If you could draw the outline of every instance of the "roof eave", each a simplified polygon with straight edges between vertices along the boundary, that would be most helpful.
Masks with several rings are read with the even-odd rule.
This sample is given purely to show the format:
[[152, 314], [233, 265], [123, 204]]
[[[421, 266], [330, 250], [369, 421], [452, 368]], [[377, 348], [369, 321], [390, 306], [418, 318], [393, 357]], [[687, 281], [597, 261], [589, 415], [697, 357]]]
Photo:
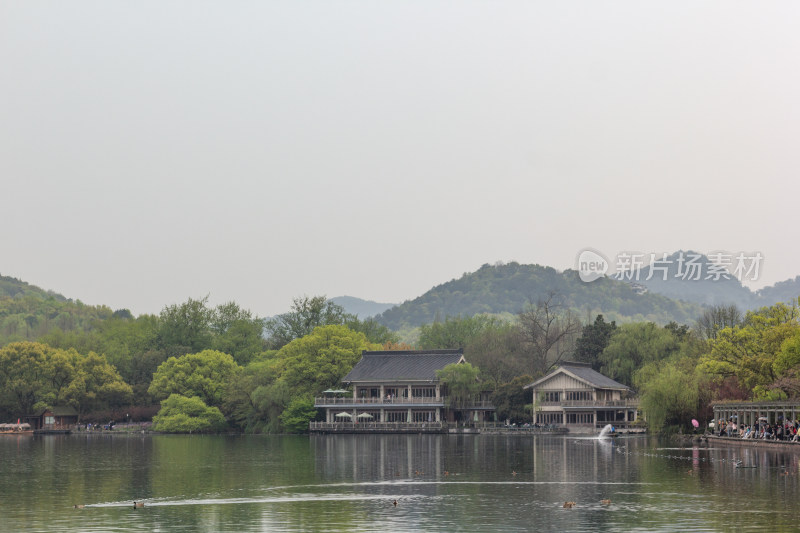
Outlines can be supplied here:
[[560, 367], [549, 374], [530, 384], [522, 388], [525, 390], [535, 388], [540, 384], [556, 376], [560, 372], [561, 372], [595, 389], [627, 391], [631, 390], [630, 387], [620, 384], [623, 387], [606, 387], [595, 384], [569, 371], [567, 368]]

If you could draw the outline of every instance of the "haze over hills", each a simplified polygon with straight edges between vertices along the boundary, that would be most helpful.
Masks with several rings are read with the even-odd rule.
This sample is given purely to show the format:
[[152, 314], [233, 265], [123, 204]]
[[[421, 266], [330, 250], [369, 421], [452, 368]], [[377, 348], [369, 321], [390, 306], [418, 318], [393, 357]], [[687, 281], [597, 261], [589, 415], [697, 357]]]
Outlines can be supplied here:
[[397, 305], [393, 303], [381, 303], [370, 300], [366, 300], [359, 298], [345, 295], [331, 298], [329, 300], [343, 307], [347, 313], [353, 314], [363, 319], [377, 315]]
[[758, 306], [770, 305], [769, 301], [773, 303], [780, 302], [787, 302], [793, 299], [800, 298], [800, 275], [792, 279], [779, 282], [771, 286], [765, 287], [755, 292], [757, 298]]
[[[747, 279], [747, 272], [736, 272], [736, 259], [731, 257], [721, 257], [714, 261], [707, 256], [693, 251], [678, 251], [641, 269], [636, 274], [623, 276], [644, 286], [650, 291], [677, 299], [708, 305], [725, 305], [734, 304], [742, 310], [747, 310], [789, 301], [800, 296], [800, 276], [754, 292], [742, 284], [740, 279]], [[751, 262], [742, 266], [755, 268]]]

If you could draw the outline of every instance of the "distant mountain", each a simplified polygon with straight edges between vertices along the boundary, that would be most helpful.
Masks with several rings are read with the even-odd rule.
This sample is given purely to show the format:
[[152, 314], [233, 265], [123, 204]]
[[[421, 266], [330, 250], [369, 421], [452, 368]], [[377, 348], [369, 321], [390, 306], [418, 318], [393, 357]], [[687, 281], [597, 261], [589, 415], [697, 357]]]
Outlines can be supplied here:
[[759, 306], [756, 295], [748, 288], [743, 285], [730, 269], [734, 264], [726, 268], [718, 262], [711, 261], [706, 255], [691, 251], [679, 251], [657, 261], [640, 270], [637, 275], [629, 275], [624, 279], [636, 278], [636, 281], [651, 291], [668, 297], [706, 305], [725, 305], [734, 304], [742, 310], [747, 310]]
[[574, 269], [560, 272], [550, 267], [513, 263], [484, 266], [478, 270], [435, 287], [419, 297], [387, 310], [377, 317], [378, 321], [395, 330], [407, 327], [416, 327], [446, 316], [471, 316], [478, 313], [517, 313], [529, 303], [545, 298], [554, 292], [564, 305], [579, 313], [583, 319], [592, 320], [596, 314], [603, 313], [607, 319], [620, 321], [649, 320], [663, 324], [673, 320], [680, 323], [692, 323], [703, 311], [698, 303], [677, 301], [657, 293], [644, 291], [641, 286], [608, 278], [601, 278], [591, 282], [582, 282]]
[[793, 299], [800, 297], [800, 275], [793, 279], [779, 282], [772, 286], [765, 287], [755, 292], [757, 300], [759, 306], [771, 305], [778, 302], [787, 302]]
[[395, 306], [397, 304], [387, 303], [381, 303], [350, 296], [337, 296], [328, 300], [343, 307], [347, 313], [356, 315], [361, 319], [363, 319], [377, 315]]
[[[639, 284], [648, 290], [672, 298], [707, 305], [735, 305], [744, 311], [772, 305], [779, 302], [787, 302], [800, 296], [800, 276], [753, 292], [741, 283], [742, 272], [737, 272], [738, 262], [736, 258], [707, 256], [693, 251], [678, 251], [641, 269], [637, 274], [628, 274], [622, 278]], [[752, 265], [744, 261], [744, 269]]]

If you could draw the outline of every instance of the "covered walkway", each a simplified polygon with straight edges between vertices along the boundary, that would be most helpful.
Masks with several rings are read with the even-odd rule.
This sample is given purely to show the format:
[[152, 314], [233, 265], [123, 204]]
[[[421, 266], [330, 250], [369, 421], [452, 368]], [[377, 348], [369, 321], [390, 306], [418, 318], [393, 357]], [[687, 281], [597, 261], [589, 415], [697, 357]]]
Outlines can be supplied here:
[[733, 402], [713, 404], [714, 420], [736, 421], [737, 425], [754, 426], [760, 422], [772, 425], [798, 420], [800, 416], [800, 403], [796, 402]]

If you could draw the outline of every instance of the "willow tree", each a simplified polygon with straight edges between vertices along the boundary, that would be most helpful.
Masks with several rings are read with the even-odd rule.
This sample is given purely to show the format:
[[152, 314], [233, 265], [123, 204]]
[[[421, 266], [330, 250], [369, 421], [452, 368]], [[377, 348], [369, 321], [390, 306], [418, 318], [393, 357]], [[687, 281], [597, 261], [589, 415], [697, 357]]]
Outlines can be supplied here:
[[683, 358], [650, 362], [635, 373], [635, 383], [639, 391], [641, 409], [645, 413], [650, 430], [657, 432], [667, 429], [689, 428], [692, 418], [705, 418], [707, 407], [711, 400], [709, 379], [697, 369], [695, 359], [688, 357]]
[[471, 402], [480, 391], [480, 384], [478, 380], [479, 369], [468, 363], [454, 363], [446, 366], [442, 369], [435, 372], [439, 380], [447, 387], [447, 406], [451, 409], [457, 409], [465, 407]]
[[626, 385], [633, 385], [633, 377], [635, 372], [646, 364], [663, 360], [676, 353], [680, 350], [681, 344], [674, 332], [666, 328], [662, 328], [651, 322], [644, 322], [620, 325], [612, 335], [606, 347], [600, 355], [600, 361], [602, 365], [602, 373]]

